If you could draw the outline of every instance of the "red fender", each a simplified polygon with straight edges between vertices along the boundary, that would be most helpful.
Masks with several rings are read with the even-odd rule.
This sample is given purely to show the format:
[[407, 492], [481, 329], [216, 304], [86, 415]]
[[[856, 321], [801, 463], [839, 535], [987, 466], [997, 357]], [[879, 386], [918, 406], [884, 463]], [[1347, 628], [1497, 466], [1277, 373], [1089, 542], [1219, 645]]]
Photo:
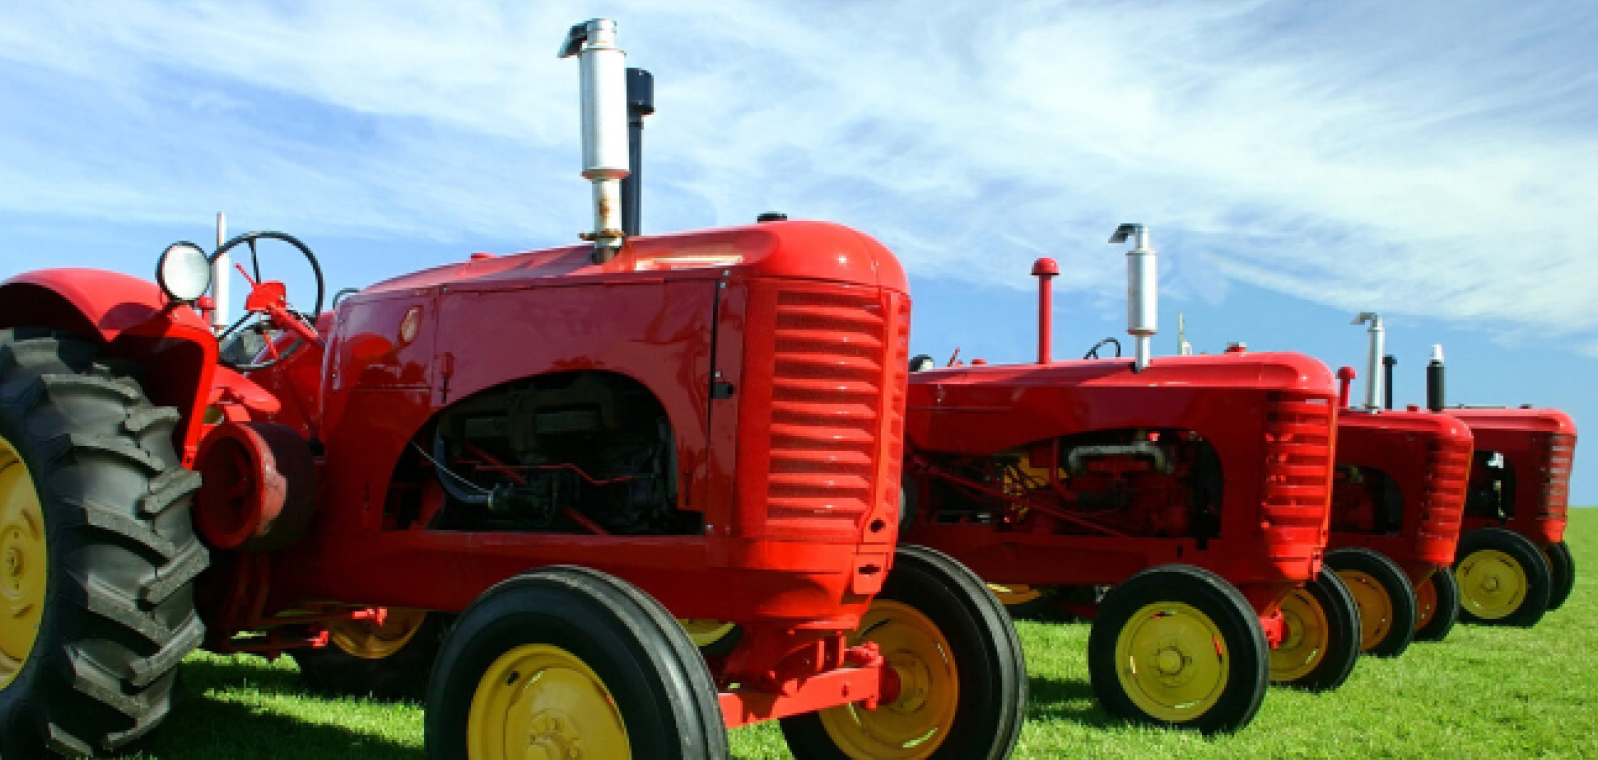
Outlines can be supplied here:
[[71, 268], [39, 270], [21, 274], [0, 283], [0, 328], [32, 326], [58, 329], [103, 341], [110, 355], [135, 361], [145, 370], [140, 379], [147, 395], [154, 404], [176, 408], [184, 416], [174, 436], [186, 466], [192, 465], [198, 446], [205, 409], [217, 363], [218, 345], [206, 323], [189, 307], [169, 304], [155, 283], [110, 271]]

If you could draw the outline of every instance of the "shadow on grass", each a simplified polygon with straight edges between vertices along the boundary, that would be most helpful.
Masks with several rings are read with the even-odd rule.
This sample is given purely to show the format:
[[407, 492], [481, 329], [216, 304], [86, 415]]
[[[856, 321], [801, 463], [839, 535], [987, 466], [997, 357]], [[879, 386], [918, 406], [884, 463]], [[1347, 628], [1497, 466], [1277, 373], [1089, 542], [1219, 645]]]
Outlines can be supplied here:
[[1028, 677], [1029, 695], [1027, 710], [1027, 719], [1060, 719], [1095, 727], [1121, 726], [1123, 721], [1110, 715], [1099, 705], [1089, 682], [1080, 680], [1062, 680], [1040, 675], [1032, 675]]
[[[244, 688], [269, 696], [303, 697], [295, 671], [265, 664], [186, 661], [181, 667], [179, 687], [185, 694], [160, 726], [146, 739], [130, 747], [118, 758], [150, 760], [211, 760], [222, 757], [231, 760], [343, 760], [360, 756], [388, 760], [421, 760], [426, 756], [422, 748], [359, 727], [307, 722], [293, 716], [275, 713], [268, 708], [213, 695], [217, 692]], [[328, 711], [338, 711], [339, 702], [328, 702]], [[410, 706], [394, 702], [396, 708]]]

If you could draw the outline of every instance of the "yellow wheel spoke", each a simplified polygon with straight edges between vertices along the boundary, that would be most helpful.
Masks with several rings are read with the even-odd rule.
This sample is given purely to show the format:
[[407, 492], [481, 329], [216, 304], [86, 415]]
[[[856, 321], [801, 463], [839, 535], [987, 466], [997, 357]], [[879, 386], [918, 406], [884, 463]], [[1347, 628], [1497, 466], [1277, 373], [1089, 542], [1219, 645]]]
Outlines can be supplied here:
[[849, 705], [820, 712], [821, 722], [835, 743], [847, 756], [858, 759], [904, 760], [929, 757], [942, 744], [958, 710], [959, 676], [949, 643], [935, 623], [913, 607], [896, 601], [877, 599], [868, 610], [850, 643], [875, 642], [900, 681], [898, 698], [871, 711]]
[[991, 583], [987, 586], [993, 592], [1000, 602], [1009, 607], [1028, 603], [1042, 597], [1042, 593], [1039, 589], [1023, 584], [995, 584]]
[[1527, 575], [1521, 564], [1508, 554], [1498, 550], [1484, 549], [1472, 553], [1459, 564], [1456, 575], [1463, 605], [1475, 616], [1489, 621], [1507, 617], [1517, 611], [1525, 601], [1529, 586]]
[[526, 644], [504, 653], [486, 670], [474, 694], [468, 717], [468, 757], [472, 760], [562, 760], [569, 758], [623, 758], [632, 756], [623, 718], [605, 684], [586, 663], [565, 649], [548, 644]]
[[1374, 576], [1361, 570], [1337, 570], [1353, 596], [1360, 614], [1361, 630], [1361, 651], [1368, 651], [1384, 640], [1392, 629], [1394, 612], [1394, 605], [1385, 588]]
[[1277, 681], [1292, 682], [1306, 677], [1323, 661], [1330, 643], [1331, 628], [1324, 609], [1306, 589], [1296, 589], [1280, 604], [1288, 634], [1280, 646], [1271, 652], [1271, 678]]
[[1218, 626], [1202, 611], [1186, 603], [1161, 602], [1143, 606], [1127, 622], [1116, 638], [1116, 660], [1121, 686], [1133, 703], [1154, 719], [1173, 722], [1187, 721], [1204, 714], [1219, 701], [1229, 680], [1230, 658]]
[[0, 438], [0, 690], [6, 689], [21, 670], [34, 646], [46, 599], [47, 551], [43, 513], [33, 481], [19, 454], [6, 440]]

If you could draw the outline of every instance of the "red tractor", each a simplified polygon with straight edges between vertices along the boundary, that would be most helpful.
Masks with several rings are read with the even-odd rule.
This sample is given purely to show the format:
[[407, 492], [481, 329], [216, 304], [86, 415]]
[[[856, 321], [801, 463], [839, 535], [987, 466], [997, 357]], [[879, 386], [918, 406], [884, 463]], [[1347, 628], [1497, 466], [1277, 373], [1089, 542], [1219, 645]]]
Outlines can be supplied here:
[[[594, 182], [597, 220], [588, 245], [465, 260], [370, 286], [323, 312], [321, 275], [306, 313], [290, 307], [283, 283], [262, 278], [257, 246], [291, 246], [320, 272], [308, 248], [281, 232], [240, 235], [210, 254], [183, 242], [163, 254], [155, 284], [108, 272], [62, 269], [26, 273], [0, 283], [0, 755], [16, 759], [113, 751], [146, 734], [168, 716], [179, 660], [199, 645], [218, 652], [288, 653], [348, 690], [377, 690], [401, 676], [426, 681], [426, 750], [431, 758], [726, 756], [726, 728], [776, 718], [797, 758], [1001, 758], [1016, 744], [1026, 695], [1024, 660], [1004, 610], [975, 575], [939, 552], [896, 544], [909, 312], [906, 278], [895, 257], [869, 237], [838, 225], [792, 222], [641, 238], [622, 230], [619, 183], [638, 154], [627, 147], [624, 60], [609, 20], [575, 26], [562, 53], [583, 58], [586, 175]], [[216, 262], [248, 251], [253, 265], [245, 318], [219, 341], [200, 314]], [[255, 336], [259, 350], [238, 350], [238, 336]]]
[[1357, 408], [1348, 405], [1348, 388], [1356, 373], [1346, 366], [1338, 373], [1342, 383], [1331, 533], [1327, 560], [1353, 592], [1361, 612], [1361, 650], [1379, 656], [1398, 656], [1412, 640], [1439, 641], [1448, 635], [1460, 613], [1459, 591], [1450, 572], [1459, 538], [1473, 441], [1468, 426], [1451, 416], [1421, 410], [1395, 411], [1377, 407], [1384, 380], [1374, 369], [1380, 357], [1381, 317], [1364, 312], [1357, 321], [1370, 323], [1373, 349], [1367, 403]]
[[1576, 440], [1576, 428], [1570, 416], [1558, 410], [1526, 408], [1455, 408], [1446, 411], [1470, 426], [1475, 443], [1462, 535], [1454, 569], [1462, 599], [1461, 617], [1468, 622], [1529, 627], [1538, 622], [1546, 611], [1559, 608], [1570, 596], [1576, 570], [1563, 536], [1567, 521], [1568, 487]]
[[[1321, 691], [1344, 682], [1358, 656], [1358, 621], [1353, 599], [1334, 573], [1320, 571], [1327, 532], [1336, 421], [1333, 376], [1320, 362], [1301, 354], [1231, 351], [1219, 356], [1148, 357], [1147, 340], [1154, 332], [1154, 256], [1142, 225], [1124, 225], [1111, 242], [1131, 239], [1131, 332], [1137, 339], [1136, 360], [1050, 361], [1049, 278], [1059, 272], [1053, 260], [1040, 260], [1040, 355], [1037, 364], [954, 367], [912, 372], [907, 415], [905, 527], [907, 539], [956, 556], [1017, 603], [1042, 594], [1088, 593], [1075, 607], [1095, 616], [1088, 655], [1092, 686], [1102, 705], [1114, 715], [1211, 732], [1235, 730], [1250, 722], [1272, 678]], [[1091, 589], [1112, 586], [1100, 599]]]

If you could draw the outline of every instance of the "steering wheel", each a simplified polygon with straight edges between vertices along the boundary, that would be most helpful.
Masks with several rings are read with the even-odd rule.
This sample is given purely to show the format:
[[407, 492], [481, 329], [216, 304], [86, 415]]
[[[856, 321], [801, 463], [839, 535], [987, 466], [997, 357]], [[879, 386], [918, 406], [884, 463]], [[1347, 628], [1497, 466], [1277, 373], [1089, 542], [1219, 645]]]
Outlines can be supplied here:
[[[325, 282], [318, 260], [307, 246], [291, 235], [273, 230], [241, 234], [221, 246], [208, 258], [213, 262], [222, 255], [241, 245], [246, 246], [250, 254], [250, 269], [247, 273], [239, 263], [238, 268], [251, 285], [245, 314], [218, 336], [218, 342], [224, 344], [230, 340], [243, 342], [247, 330], [253, 330], [265, 336], [265, 327], [269, 323], [280, 329], [296, 333], [300, 336], [281, 352], [274, 349], [269, 336], [264, 347], [270, 356], [262, 361], [251, 361], [259, 352], [248, 352], [251, 359], [221, 358], [223, 364], [237, 371], [253, 371], [275, 365], [301, 347], [308, 336], [314, 336], [314, 321], [321, 312], [325, 294]], [[262, 280], [256, 241], [275, 240], [286, 243], [298, 250], [309, 264], [316, 282], [316, 295], [313, 308], [308, 316], [289, 307], [283, 283]], [[290, 320], [300, 323], [291, 325]]]

